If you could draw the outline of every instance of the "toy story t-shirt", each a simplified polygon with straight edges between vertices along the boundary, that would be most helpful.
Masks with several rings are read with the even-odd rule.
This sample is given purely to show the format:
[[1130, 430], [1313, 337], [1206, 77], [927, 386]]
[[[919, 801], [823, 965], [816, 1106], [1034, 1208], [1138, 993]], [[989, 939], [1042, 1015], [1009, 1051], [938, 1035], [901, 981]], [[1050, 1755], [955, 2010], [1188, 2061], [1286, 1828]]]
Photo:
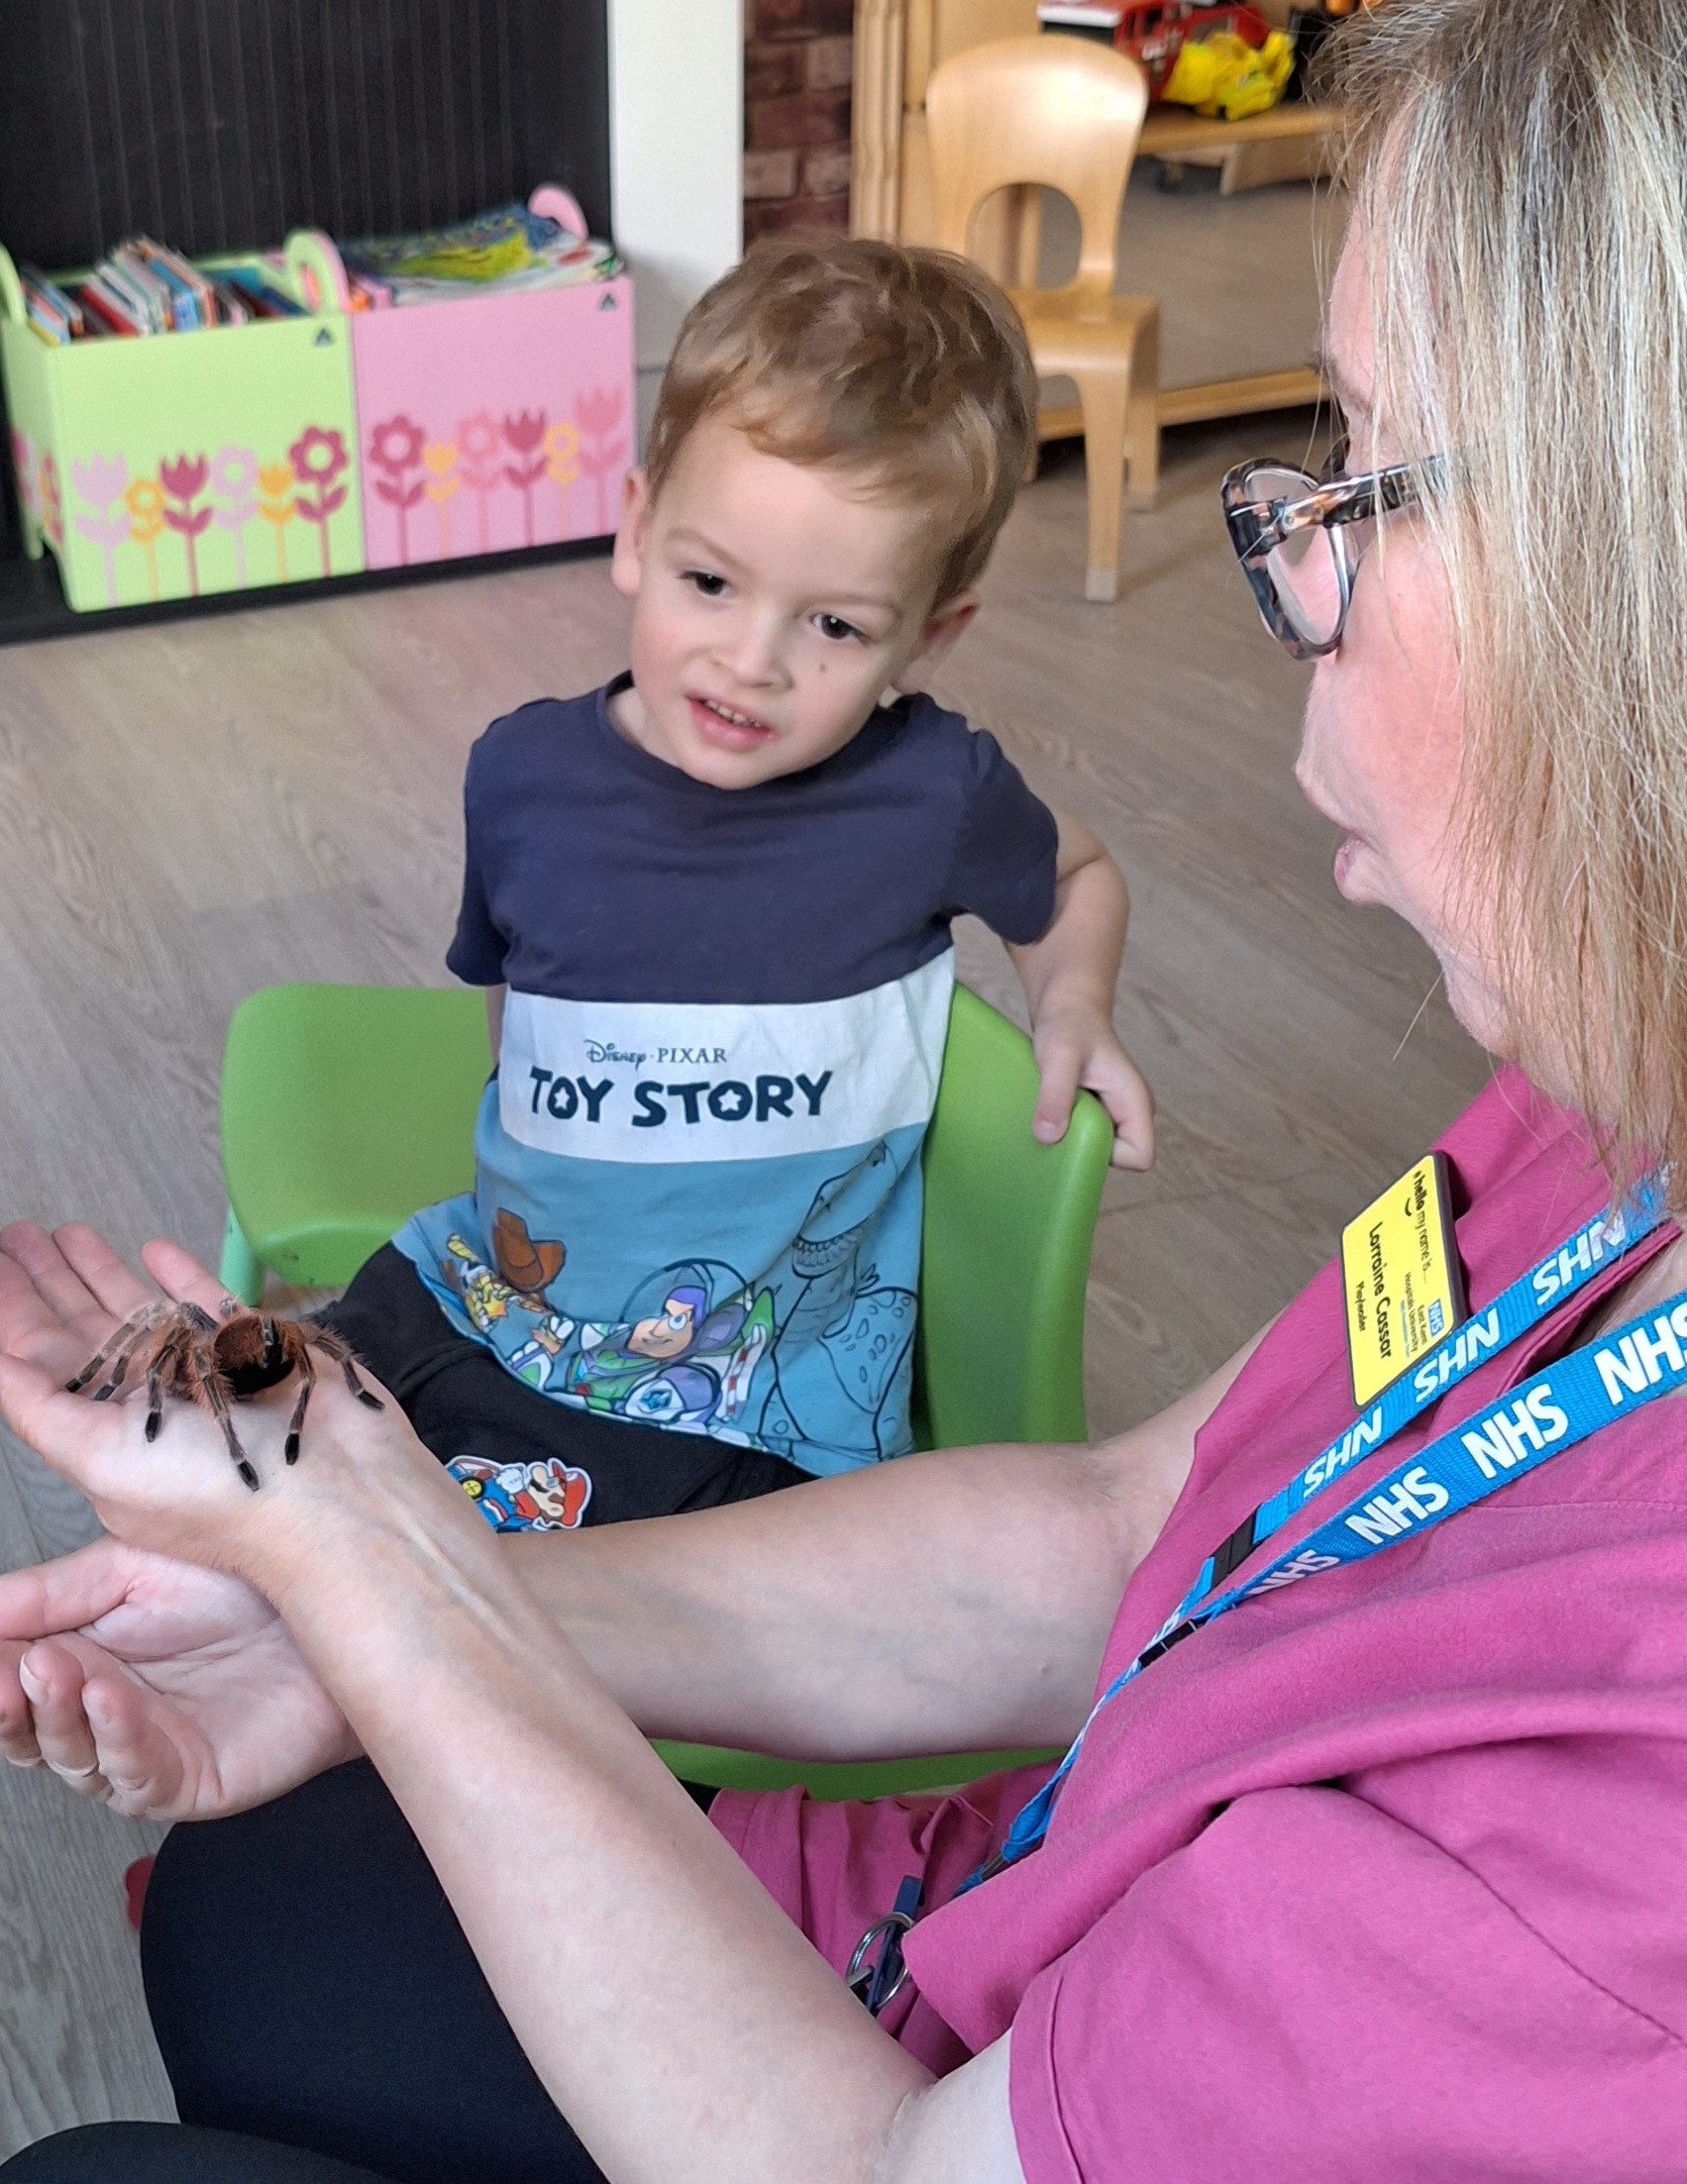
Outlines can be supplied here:
[[906, 1452], [921, 1207], [919, 1153], [941, 1072], [953, 977], [951, 919], [972, 911], [1011, 943], [1037, 939], [1054, 913], [1056, 825], [995, 741], [922, 695], [880, 708], [846, 749], [806, 772], [734, 791], [699, 782], [622, 739], [608, 715], [613, 686], [571, 701], [540, 700], [494, 723], [472, 752], [466, 793], [468, 852], [463, 907], [448, 966], [468, 983], [507, 986], [500, 1056], [478, 1111], [474, 1192], [418, 1213], [395, 1238], [455, 1326], [488, 1344], [510, 1372], [546, 1397], [606, 1414], [769, 1450], [815, 1474], [839, 1471]]

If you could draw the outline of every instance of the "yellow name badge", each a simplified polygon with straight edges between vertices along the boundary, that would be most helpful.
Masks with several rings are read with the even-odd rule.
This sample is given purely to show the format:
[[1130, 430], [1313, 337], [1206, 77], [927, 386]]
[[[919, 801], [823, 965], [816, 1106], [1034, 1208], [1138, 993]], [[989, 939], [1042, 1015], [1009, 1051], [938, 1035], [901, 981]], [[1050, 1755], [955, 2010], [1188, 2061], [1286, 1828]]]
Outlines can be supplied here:
[[1353, 1398], [1361, 1408], [1464, 1320], [1466, 1309], [1464, 1286], [1450, 1219], [1445, 1156], [1437, 1153], [1421, 1160], [1344, 1229], [1340, 1242]]

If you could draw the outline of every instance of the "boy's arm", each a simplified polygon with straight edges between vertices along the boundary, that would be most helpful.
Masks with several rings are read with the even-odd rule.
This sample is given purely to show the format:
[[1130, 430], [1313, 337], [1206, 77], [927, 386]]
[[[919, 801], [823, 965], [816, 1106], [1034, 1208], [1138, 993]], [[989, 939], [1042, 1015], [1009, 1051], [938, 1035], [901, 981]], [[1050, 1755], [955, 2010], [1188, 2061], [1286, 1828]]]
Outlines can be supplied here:
[[1033, 1129], [1043, 1143], [1057, 1142], [1065, 1133], [1078, 1088], [1086, 1087], [1100, 1098], [1114, 1124], [1113, 1166], [1141, 1170], [1151, 1167], [1154, 1151], [1152, 1092], [1112, 1029], [1112, 1005], [1129, 914], [1129, 896], [1122, 875], [1100, 839], [1086, 825], [1058, 812], [1056, 908], [1052, 922], [1038, 941], [1008, 948], [1026, 994], [1041, 1082]]
[[493, 1065], [498, 1062], [501, 1051], [501, 1034], [506, 988], [503, 984], [485, 988], [488, 1034]]

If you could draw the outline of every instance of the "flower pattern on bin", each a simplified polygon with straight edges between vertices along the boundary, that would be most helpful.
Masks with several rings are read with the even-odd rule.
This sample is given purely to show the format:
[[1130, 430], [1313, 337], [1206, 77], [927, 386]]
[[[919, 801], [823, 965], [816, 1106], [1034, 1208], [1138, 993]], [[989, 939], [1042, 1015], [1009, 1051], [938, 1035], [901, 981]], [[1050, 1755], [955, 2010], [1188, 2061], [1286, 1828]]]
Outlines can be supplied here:
[[[164, 489], [172, 498], [188, 504], [205, 488], [210, 468], [203, 455], [190, 459], [184, 455], [171, 462], [159, 462], [158, 476]], [[176, 522], [170, 511], [166, 511], [166, 521]], [[186, 528], [185, 522], [178, 527]]]
[[89, 506], [103, 510], [122, 497], [129, 482], [128, 465], [124, 456], [110, 457], [95, 456], [83, 461], [73, 460], [70, 467], [73, 485], [78, 496]]
[[258, 483], [260, 471], [257, 457], [253, 451], [231, 445], [220, 448], [212, 460], [211, 480], [213, 491], [231, 504], [239, 504], [251, 496]]
[[298, 480], [325, 487], [349, 467], [349, 459], [342, 434], [336, 429], [307, 426], [299, 439], [290, 445], [287, 452]]
[[407, 415], [401, 414], [373, 426], [370, 439], [370, 459], [378, 468], [397, 472], [413, 468], [422, 460], [425, 438], [424, 429]]

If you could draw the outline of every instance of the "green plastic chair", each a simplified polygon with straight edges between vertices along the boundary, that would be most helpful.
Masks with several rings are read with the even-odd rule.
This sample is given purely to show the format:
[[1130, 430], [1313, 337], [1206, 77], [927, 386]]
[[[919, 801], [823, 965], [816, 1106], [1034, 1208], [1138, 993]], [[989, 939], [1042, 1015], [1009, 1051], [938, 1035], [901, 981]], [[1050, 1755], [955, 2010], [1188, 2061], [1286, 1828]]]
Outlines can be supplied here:
[[[239, 1004], [230, 1025], [221, 1085], [222, 1151], [229, 1205], [221, 1280], [232, 1293], [256, 1304], [268, 1269], [292, 1286], [341, 1286], [419, 1207], [472, 1188], [473, 1123], [490, 1064], [483, 1001], [479, 991], [299, 984], [262, 989]], [[967, 988], [956, 988], [939, 1094], [924, 1153], [925, 1196], [915, 1365], [915, 1432], [922, 1448], [996, 1441], [1081, 1441], [1087, 1437], [1082, 1369], [1085, 1292], [1094, 1230], [1112, 1129], [1098, 1101], [1082, 1092], [1062, 1143], [1043, 1147], [1030, 1135], [1038, 1073], [1025, 1035]], [[1041, 1753], [971, 1753], [862, 1765], [819, 1764], [662, 1741], [663, 1757], [687, 1780], [730, 1787], [779, 1788], [800, 1782], [821, 1797], [871, 1797], [958, 1784]]]

